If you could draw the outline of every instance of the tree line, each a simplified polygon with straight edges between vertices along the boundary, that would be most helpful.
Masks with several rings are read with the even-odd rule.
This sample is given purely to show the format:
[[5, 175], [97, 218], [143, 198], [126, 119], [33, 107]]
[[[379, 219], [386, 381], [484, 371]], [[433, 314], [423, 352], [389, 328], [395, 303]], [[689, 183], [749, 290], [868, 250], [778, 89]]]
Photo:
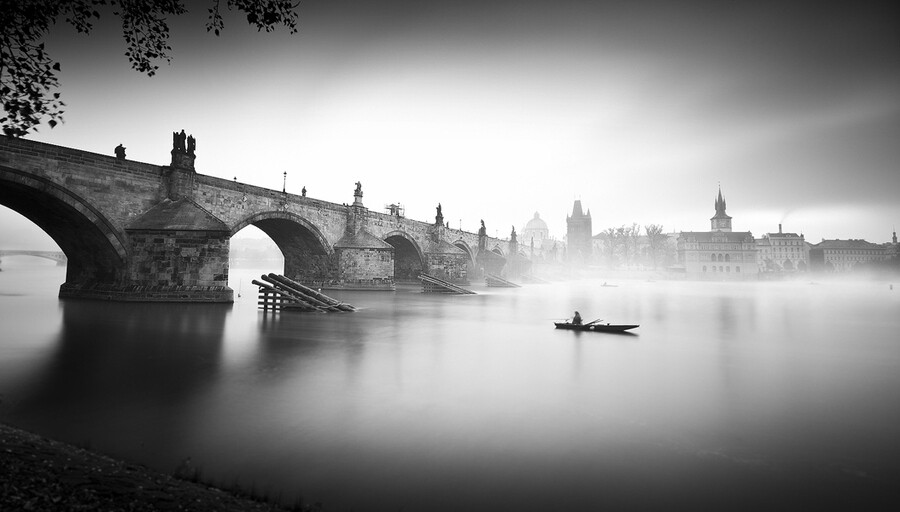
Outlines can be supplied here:
[[607, 228], [594, 237], [594, 262], [612, 269], [642, 267], [655, 269], [664, 268], [675, 263], [676, 258], [675, 245], [669, 241], [669, 236], [663, 232], [663, 224], [649, 224], [642, 227], [637, 222], [633, 224]]

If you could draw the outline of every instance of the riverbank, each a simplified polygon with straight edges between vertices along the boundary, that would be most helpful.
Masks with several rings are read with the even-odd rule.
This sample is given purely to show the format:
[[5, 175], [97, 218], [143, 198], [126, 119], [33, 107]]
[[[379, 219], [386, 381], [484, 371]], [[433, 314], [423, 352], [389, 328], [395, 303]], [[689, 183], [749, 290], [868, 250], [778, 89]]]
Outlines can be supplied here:
[[121, 461], [11, 427], [0, 423], [0, 510], [157, 511], [219, 511], [228, 512], [319, 511], [320, 506], [310, 507], [299, 504], [289, 507], [251, 498], [249, 493], [234, 489], [222, 490], [154, 471], [142, 466]]

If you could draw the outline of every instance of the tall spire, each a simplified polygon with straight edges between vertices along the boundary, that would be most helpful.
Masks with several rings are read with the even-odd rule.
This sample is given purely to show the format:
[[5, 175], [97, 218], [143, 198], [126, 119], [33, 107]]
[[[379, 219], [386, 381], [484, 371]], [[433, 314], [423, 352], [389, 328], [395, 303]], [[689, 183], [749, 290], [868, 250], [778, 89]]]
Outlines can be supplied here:
[[721, 191], [721, 186], [719, 184], [718, 195], [715, 201], [715, 208], [716, 212], [715, 216], [711, 218], [711, 231], [718, 231], [731, 232], [731, 217], [726, 214], [726, 203]]
[[721, 185], [719, 185], [718, 194], [717, 198], [715, 202], [715, 206], [716, 214], [725, 214], [726, 207], [726, 203], [723, 197], [721, 189]]

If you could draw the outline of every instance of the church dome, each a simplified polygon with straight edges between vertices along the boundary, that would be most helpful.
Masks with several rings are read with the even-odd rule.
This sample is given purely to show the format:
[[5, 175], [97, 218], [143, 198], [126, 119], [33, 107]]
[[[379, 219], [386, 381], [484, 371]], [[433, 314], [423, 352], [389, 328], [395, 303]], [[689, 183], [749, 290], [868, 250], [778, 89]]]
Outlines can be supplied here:
[[539, 217], [539, 213], [535, 211], [534, 218], [529, 221], [525, 226], [525, 230], [544, 231], [548, 230], [547, 224]]
[[519, 237], [519, 240], [526, 245], [534, 244], [535, 246], [540, 247], [544, 241], [549, 239], [549, 230], [546, 223], [542, 220], [537, 212], [535, 212], [534, 217], [526, 224]]

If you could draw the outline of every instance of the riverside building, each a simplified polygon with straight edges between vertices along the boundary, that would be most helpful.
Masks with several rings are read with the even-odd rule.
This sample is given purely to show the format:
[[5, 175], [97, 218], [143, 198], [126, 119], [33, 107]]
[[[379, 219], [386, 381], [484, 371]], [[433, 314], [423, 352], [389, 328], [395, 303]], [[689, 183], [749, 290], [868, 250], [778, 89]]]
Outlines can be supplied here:
[[783, 233], [781, 224], [778, 224], [778, 233], [767, 233], [757, 241], [759, 271], [764, 273], [791, 272], [803, 272], [809, 270], [809, 246], [806, 242], [803, 234], [789, 233]]
[[835, 239], [829, 240], [823, 239], [820, 243], [812, 245], [810, 252], [811, 264], [815, 270], [823, 270], [827, 272], [845, 272], [853, 270], [857, 265], [882, 261], [888, 258], [888, 252], [884, 246], [873, 243], [860, 239], [853, 239], [845, 240]]
[[732, 218], [726, 214], [726, 203], [720, 188], [715, 203], [715, 214], [710, 220], [712, 230], [705, 232], [681, 232], [678, 237], [677, 248], [678, 266], [683, 268], [688, 277], [703, 279], [758, 279], [759, 270], [757, 262], [757, 244], [751, 232], [732, 232]]

